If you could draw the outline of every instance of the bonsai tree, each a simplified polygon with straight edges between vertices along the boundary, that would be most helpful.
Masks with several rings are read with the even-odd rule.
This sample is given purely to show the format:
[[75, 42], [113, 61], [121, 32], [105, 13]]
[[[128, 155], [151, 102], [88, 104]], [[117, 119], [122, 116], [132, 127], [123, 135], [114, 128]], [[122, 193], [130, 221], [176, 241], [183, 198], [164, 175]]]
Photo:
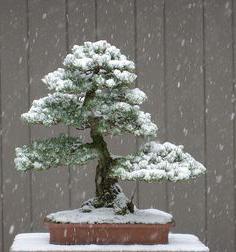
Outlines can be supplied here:
[[96, 187], [95, 197], [86, 201], [82, 205], [82, 211], [90, 211], [94, 208], [106, 207], [113, 208], [117, 214], [133, 213], [135, 209], [134, 204], [124, 194], [118, 184], [118, 180], [130, 180], [151, 182], [168, 181], [180, 181], [193, 179], [205, 172], [205, 167], [188, 154], [183, 152], [183, 146], [177, 146], [167, 142], [163, 144], [152, 141], [146, 142], [136, 153], [125, 156], [114, 156], [109, 150], [104, 137], [109, 134], [116, 135], [127, 133], [150, 139], [155, 138], [158, 128], [151, 120], [150, 114], [142, 111], [140, 106], [147, 98], [144, 92], [134, 87], [136, 76], [134, 63], [121, 53], [119, 49], [104, 41], [86, 42], [81, 46], [75, 45], [71, 53], [67, 55], [63, 63], [63, 67], [48, 74], [42, 80], [53, 93], [38, 100], [34, 100], [31, 109], [26, 113], [22, 114], [22, 119], [29, 124], [41, 124], [48, 127], [61, 123], [74, 127], [80, 131], [89, 128], [91, 139], [89, 143], [82, 143], [79, 137], [73, 137], [62, 135], [52, 139], [34, 141], [31, 145], [26, 145], [16, 149], [16, 156], [15, 161], [16, 167], [19, 171], [36, 170], [43, 170], [64, 165], [66, 166], [83, 165], [94, 158], [98, 160], [95, 179]]

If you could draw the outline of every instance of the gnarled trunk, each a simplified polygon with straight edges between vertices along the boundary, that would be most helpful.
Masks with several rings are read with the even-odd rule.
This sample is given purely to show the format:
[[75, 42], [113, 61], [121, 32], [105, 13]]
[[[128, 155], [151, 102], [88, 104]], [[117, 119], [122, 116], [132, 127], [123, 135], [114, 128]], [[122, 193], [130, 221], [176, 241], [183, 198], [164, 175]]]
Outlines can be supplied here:
[[96, 197], [101, 201], [105, 201], [100, 203], [103, 205], [104, 204], [105, 205], [113, 202], [115, 196], [112, 190], [112, 189], [117, 182], [118, 182], [117, 179], [111, 178], [110, 179], [109, 174], [111, 170], [113, 160], [112, 159], [108, 150], [106, 142], [105, 142], [101, 133], [97, 132], [96, 127], [91, 129], [91, 137], [93, 141], [93, 143], [95, 147], [99, 153], [98, 164], [96, 168], [95, 185], [96, 183]]
[[125, 196], [118, 184], [118, 180], [110, 176], [113, 160], [108, 150], [106, 142], [105, 142], [101, 133], [97, 131], [97, 126], [95, 121], [91, 128], [91, 137], [93, 141], [94, 146], [97, 150], [99, 154], [98, 160], [98, 164], [96, 168], [95, 185], [96, 183], [96, 197], [84, 203], [82, 206], [84, 209], [90, 211], [85, 207], [93, 207], [97, 208], [102, 207], [113, 207], [118, 214], [125, 214], [129, 212], [134, 212], [134, 206], [132, 202]]

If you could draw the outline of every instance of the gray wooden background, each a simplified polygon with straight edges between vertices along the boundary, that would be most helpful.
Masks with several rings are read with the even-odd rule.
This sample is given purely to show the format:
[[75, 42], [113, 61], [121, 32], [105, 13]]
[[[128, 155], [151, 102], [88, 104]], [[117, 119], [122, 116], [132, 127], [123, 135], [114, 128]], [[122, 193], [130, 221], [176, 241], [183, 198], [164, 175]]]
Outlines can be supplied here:
[[[22, 124], [19, 118], [21, 113], [26, 112], [33, 100], [48, 93], [40, 80], [45, 74], [61, 65], [61, 61], [73, 44], [78, 44], [88, 40], [105, 39], [119, 47], [136, 62], [138, 77], [137, 86], [145, 90], [150, 98], [144, 106], [147, 111], [151, 112], [160, 129], [158, 139], [184, 144], [187, 150], [206, 165], [208, 171], [206, 175], [193, 182], [172, 184], [151, 184], [141, 183], [137, 184], [136, 203], [140, 208], [156, 207], [173, 213], [176, 220], [175, 232], [190, 233], [198, 235], [200, 239], [208, 244], [212, 252], [232, 252], [236, 250], [235, 217], [236, 198], [235, 149], [235, 75], [236, 5], [235, 1], [216, 0], [66, 0], [0, 0], [1, 30], [0, 48], [1, 100], [1, 140], [0, 179], [1, 183], [0, 218], [0, 251], [7, 252], [14, 236], [19, 232], [44, 231], [42, 221], [45, 214], [61, 209], [76, 208], [80, 206], [81, 201], [93, 195], [94, 189], [93, 179], [95, 163], [91, 163], [88, 167], [68, 168], [64, 167], [46, 172], [21, 174], [15, 171], [13, 160], [15, 147], [29, 142], [33, 139], [55, 135], [59, 132], [79, 133], [63, 126], [47, 129], [40, 127], [29, 127]], [[135, 150], [142, 140], [125, 136], [108, 140], [114, 152], [127, 153]], [[136, 184], [122, 182], [125, 191], [130, 195]]]

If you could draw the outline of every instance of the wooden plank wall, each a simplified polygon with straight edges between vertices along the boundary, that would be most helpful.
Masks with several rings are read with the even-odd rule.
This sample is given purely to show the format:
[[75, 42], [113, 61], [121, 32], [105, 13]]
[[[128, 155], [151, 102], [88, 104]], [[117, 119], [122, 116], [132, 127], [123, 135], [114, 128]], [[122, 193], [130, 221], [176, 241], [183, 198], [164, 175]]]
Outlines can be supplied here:
[[[176, 143], [182, 143], [189, 152], [194, 154], [198, 160], [204, 161], [204, 101], [202, 65], [202, 26], [201, 22], [202, 18], [202, 8], [200, 1], [188, 1], [182, 0], [174, 2], [170, 0], [165, 2], [165, 17], [166, 21], [165, 30], [166, 38], [165, 42], [166, 60], [166, 79], [165, 83], [166, 91], [166, 97], [167, 139]], [[204, 176], [195, 181], [188, 183], [175, 183], [168, 185], [169, 211], [175, 213], [178, 229], [187, 233], [190, 225], [192, 230], [203, 240], [204, 234], [205, 218], [203, 214], [205, 207], [205, 199]]]
[[[65, 9], [60, 6], [60, 0], [44, 1], [30, 0], [32, 1], [28, 1], [29, 29], [29, 70], [30, 90], [29, 94], [30, 102], [35, 99], [47, 95], [48, 91], [42, 84], [41, 79], [43, 75], [47, 74], [48, 69], [52, 70], [56, 68], [63, 58], [66, 53], [65, 18]], [[63, 167], [63, 168], [50, 170], [44, 173], [32, 173], [32, 224], [34, 232], [41, 229], [43, 216], [54, 209], [60, 209], [64, 207], [69, 207], [68, 169]], [[54, 135], [66, 131], [66, 127], [61, 126], [50, 129], [40, 126], [35, 126], [31, 128], [31, 140]], [[37, 70], [41, 68], [41, 73]]]
[[[95, 161], [82, 169], [74, 167], [64, 167], [43, 173], [18, 174], [14, 168], [14, 148], [37, 138], [56, 135], [60, 132], [68, 132], [72, 135], [79, 134], [72, 129], [62, 126], [51, 129], [36, 127], [30, 128], [20, 122], [20, 114], [27, 110], [33, 99], [46, 95], [47, 91], [40, 80], [45, 74], [59, 66], [63, 58], [73, 45], [89, 40], [105, 39], [121, 48], [123, 52], [136, 62], [138, 77], [136, 85], [148, 93], [149, 99], [144, 106], [145, 110], [152, 113], [153, 119], [159, 126], [159, 140], [172, 142], [185, 145], [185, 149], [206, 165], [208, 171], [206, 176], [189, 183], [166, 184], [126, 183], [122, 182], [125, 191], [130, 195], [132, 190], [137, 187], [135, 202], [141, 207], [156, 207], [170, 212], [175, 216], [176, 224], [174, 232], [195, 233], [215, 252], [232, 252], [236, 250], [235, 214], [236, 198], [235, 148], [236, 144], [235, 103], [235, 77], [236, 5], [233, 0], [70, 0], [0, 0], [0, 105], [1, 121], [0, 150], [1, 154], [0, 169], [0, 251], [7, 252], [14, 236], [20, 232], [43, 231], [42, 218], [47, 213], [61, 209], [79, 207], [84, 199], [93, 196], [94, 184]], [[130, 136], [119, 138], [107, 139], [113, 151], [120, 153], [127, 153], [136, 149], [141, 141]], [[89, 137], [86, 131], [85, 140]]]

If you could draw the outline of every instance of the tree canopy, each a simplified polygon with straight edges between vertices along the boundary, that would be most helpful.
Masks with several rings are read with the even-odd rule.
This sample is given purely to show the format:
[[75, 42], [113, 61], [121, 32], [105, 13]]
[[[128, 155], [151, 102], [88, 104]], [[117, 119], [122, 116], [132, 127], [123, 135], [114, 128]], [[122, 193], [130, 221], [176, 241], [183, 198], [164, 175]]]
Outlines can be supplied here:
[[[140, 106], [147, 98], [146, 94], [134, 85], [136, 77], [134, 62], [128, 59], [119, 49], [105, 41], [87, 42], [80, 46], [76, 45], [72, 47], [72, 52], [65, 57], [62, 67], [46, 75], [42, 80], [52, 93], [40, 99], [34, 101], [30, 109], [27, 113], [22, 114], [22, 119], [29, 124], [41, 124], [48, 127], [61, 123], [79, 129], [96, 128], [96, 134], [104, 136], [109, 134], [118, 135], [129, 133], [139, 136], [152, 138], [156, 137], [157, 125], [151, 121], [151, 114], [143, 112]], [[187, 180], [196, 177], [205, 172], [205, 167], [194, 159], [190, 154], [183, 152], [183, 147], [168, 143], [161, 144], [153, 142], [147, 142], [137, 153], [122, 157], [118, 157], [111, 155], [112, 163], [109, 176], [115, 178], [123, 180], [141, 180], [149, 182], [167, 180], [172, 181]], [[31, 169], [42, 170], [63, 165], [82, 165], [92, 159], [101, 157], [101, 153], [95, 143], [82, 143], [78, 138], [62, 135], [56, 138], [35, 141], [30, 145], [16, 148], [16, 169], [24, 171]]]

